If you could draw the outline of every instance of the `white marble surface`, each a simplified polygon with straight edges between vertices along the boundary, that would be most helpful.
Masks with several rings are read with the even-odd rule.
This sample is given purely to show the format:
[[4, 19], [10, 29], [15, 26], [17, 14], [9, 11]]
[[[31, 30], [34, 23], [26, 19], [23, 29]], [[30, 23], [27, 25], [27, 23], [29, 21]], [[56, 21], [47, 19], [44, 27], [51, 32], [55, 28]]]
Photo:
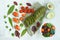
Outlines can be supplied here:
[[[60, 0], [0, 0], [0, 40], [60, 40]], [[13, 1], [17, 1], [18, 3], [23, 2], [21, 3], [31, 2], [29, 3], [39, 2], [44, 5], [45, 3], [52, 2], [54, 4], [55, 8], [54, 10], [55, 14], [55, 18], [51, 20], [47, 19], [46, 20], [45, 18], [43, 23], [48, 22], [50, 22], [56, 26], [56, 31], [54, 36], [52, 37], [46, 38], [41, 35], [40, 28], [35, 35], [31, 36], [30, 37], [27, 33], [22, 37], [20, 39], [16, 37], [12, 37], [10, 34], [10, 33], [5, 27], [6, 23], [5, 25], [4, 22], [3, 15], [7, 13], [8, 8], [5, 6], [8, 4], [12, 5]], [[14, 31], [13, 29], [12, 33]], [[8, 23], [8, 25], [9, 25], [9, 24]]]

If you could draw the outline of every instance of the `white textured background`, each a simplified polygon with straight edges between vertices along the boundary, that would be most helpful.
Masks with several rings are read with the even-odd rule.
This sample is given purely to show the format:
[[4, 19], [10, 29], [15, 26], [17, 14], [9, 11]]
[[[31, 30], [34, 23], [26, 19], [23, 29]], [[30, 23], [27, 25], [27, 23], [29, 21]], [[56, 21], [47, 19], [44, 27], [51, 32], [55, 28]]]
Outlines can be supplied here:
[[[0, 40], [60, 40], [60, 0], [0, 0]], [[39, 28], [38, 32], [34, 35], [32, 37], [27, 34], [27, 33], [22, 37], [20, 39], [16, 37], [12, 37], [10, 34], [10, 33], [5, 27], [3, 16], [3, 15], [7, 13], [8, 7], [7, 9], [7, 4], [8, 4], [12, 5], [13, 3], [13, 1], [17, 1], [18, 3], [23, 2], [21, 3], [31, 2], [29, 3], [40, 2], [42, 4], [46, 3], [51, 2], [54, 4], [55, 8], [54, 13], [55, 11], [55, 18], [51, 20], [45, 19], [43, 23], [48, 22], [49, 22], [55, 25], [56, 27], [56, 31], [54, 36], [53, 37], [45, 38], [41, 35], [40, 29]], [[13, 29], [12, 33], [14, 31]], [[9, 24], [8, 23], [8, 25], [9, 25]]]

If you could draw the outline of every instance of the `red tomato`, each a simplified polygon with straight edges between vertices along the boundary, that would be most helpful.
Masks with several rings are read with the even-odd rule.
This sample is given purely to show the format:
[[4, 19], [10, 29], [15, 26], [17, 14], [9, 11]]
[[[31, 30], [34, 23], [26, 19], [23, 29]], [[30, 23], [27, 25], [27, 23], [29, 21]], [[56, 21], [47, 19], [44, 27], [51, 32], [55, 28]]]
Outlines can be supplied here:
[[28, 9], [28, 6], [26, 6], [26, 9]]
[[13, 12], [13, 14], [16, 18], [18, 16], [18, 12]]
[[34, 9], [30, 9], [32, 13], [34, 13]]
[[17, 25], [15, 25], [15, 29], [18, 30], [20, 30], [20, 27]]
[[25, 8], [24, 13], [27, 13], [27, 9], [26, 10]]
[[24, 12], [22, 11], [24, 10], [19, 10], [20, 13]]
[[21, 9], [25, 9], [23, 5], [21, 8]]
[[31, 13], [31, 10], [29, 8], [27, 12], [30, 13]]

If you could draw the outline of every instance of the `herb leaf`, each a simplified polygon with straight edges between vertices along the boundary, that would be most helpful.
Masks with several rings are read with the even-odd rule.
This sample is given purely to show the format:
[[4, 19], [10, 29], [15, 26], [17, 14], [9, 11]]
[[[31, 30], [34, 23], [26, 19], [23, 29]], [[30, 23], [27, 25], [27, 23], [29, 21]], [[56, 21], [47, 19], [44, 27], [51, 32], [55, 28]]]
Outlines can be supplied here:
[[23, 27], [23, 24], [21, 22], [20, 27]]
[[22, 36], [26, 33], [27, 29], [24, 29], [22, 32], [21, 36]]
[[10, 17], [8, 19], [11, 26], [13, 27], [12, 20]]
[[47, 25], [50, 29], [52, 26], [52, 24], [51, 23], [47, 23]]
[[15, 7], [13, 4], [9, 9], [7, 15], [11, 14], [13, 11]]

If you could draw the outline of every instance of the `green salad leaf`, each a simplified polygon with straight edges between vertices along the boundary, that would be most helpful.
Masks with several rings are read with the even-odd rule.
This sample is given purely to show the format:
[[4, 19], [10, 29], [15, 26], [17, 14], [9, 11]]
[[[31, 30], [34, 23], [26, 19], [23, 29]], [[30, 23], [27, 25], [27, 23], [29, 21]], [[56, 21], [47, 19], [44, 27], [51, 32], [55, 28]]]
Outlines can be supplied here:
[[22, 36], [26, 33], [27, 29], [24, 29], [22, 32], [21, 36]]
[[9, 9], [7, 15], [11, 14], [13, 11], [15, 7], [13, 4]]
[[23, 27], [23, 24], [21, 22], [20, 27]]
[[49, 37], [50, 35], [49, 31], [48, 33], [42, 35], [45, 37]]
[[12, 20], [9, 16], [8, 19], [8, 20], [11, 26], [13, 27]]
[[50, 29], [52, 26], [52, 24], [51, 23], [47, 23], [47, 25]]
[[55, 34], [55, 30], [51, 29], [50, 33], [53, 34]]

